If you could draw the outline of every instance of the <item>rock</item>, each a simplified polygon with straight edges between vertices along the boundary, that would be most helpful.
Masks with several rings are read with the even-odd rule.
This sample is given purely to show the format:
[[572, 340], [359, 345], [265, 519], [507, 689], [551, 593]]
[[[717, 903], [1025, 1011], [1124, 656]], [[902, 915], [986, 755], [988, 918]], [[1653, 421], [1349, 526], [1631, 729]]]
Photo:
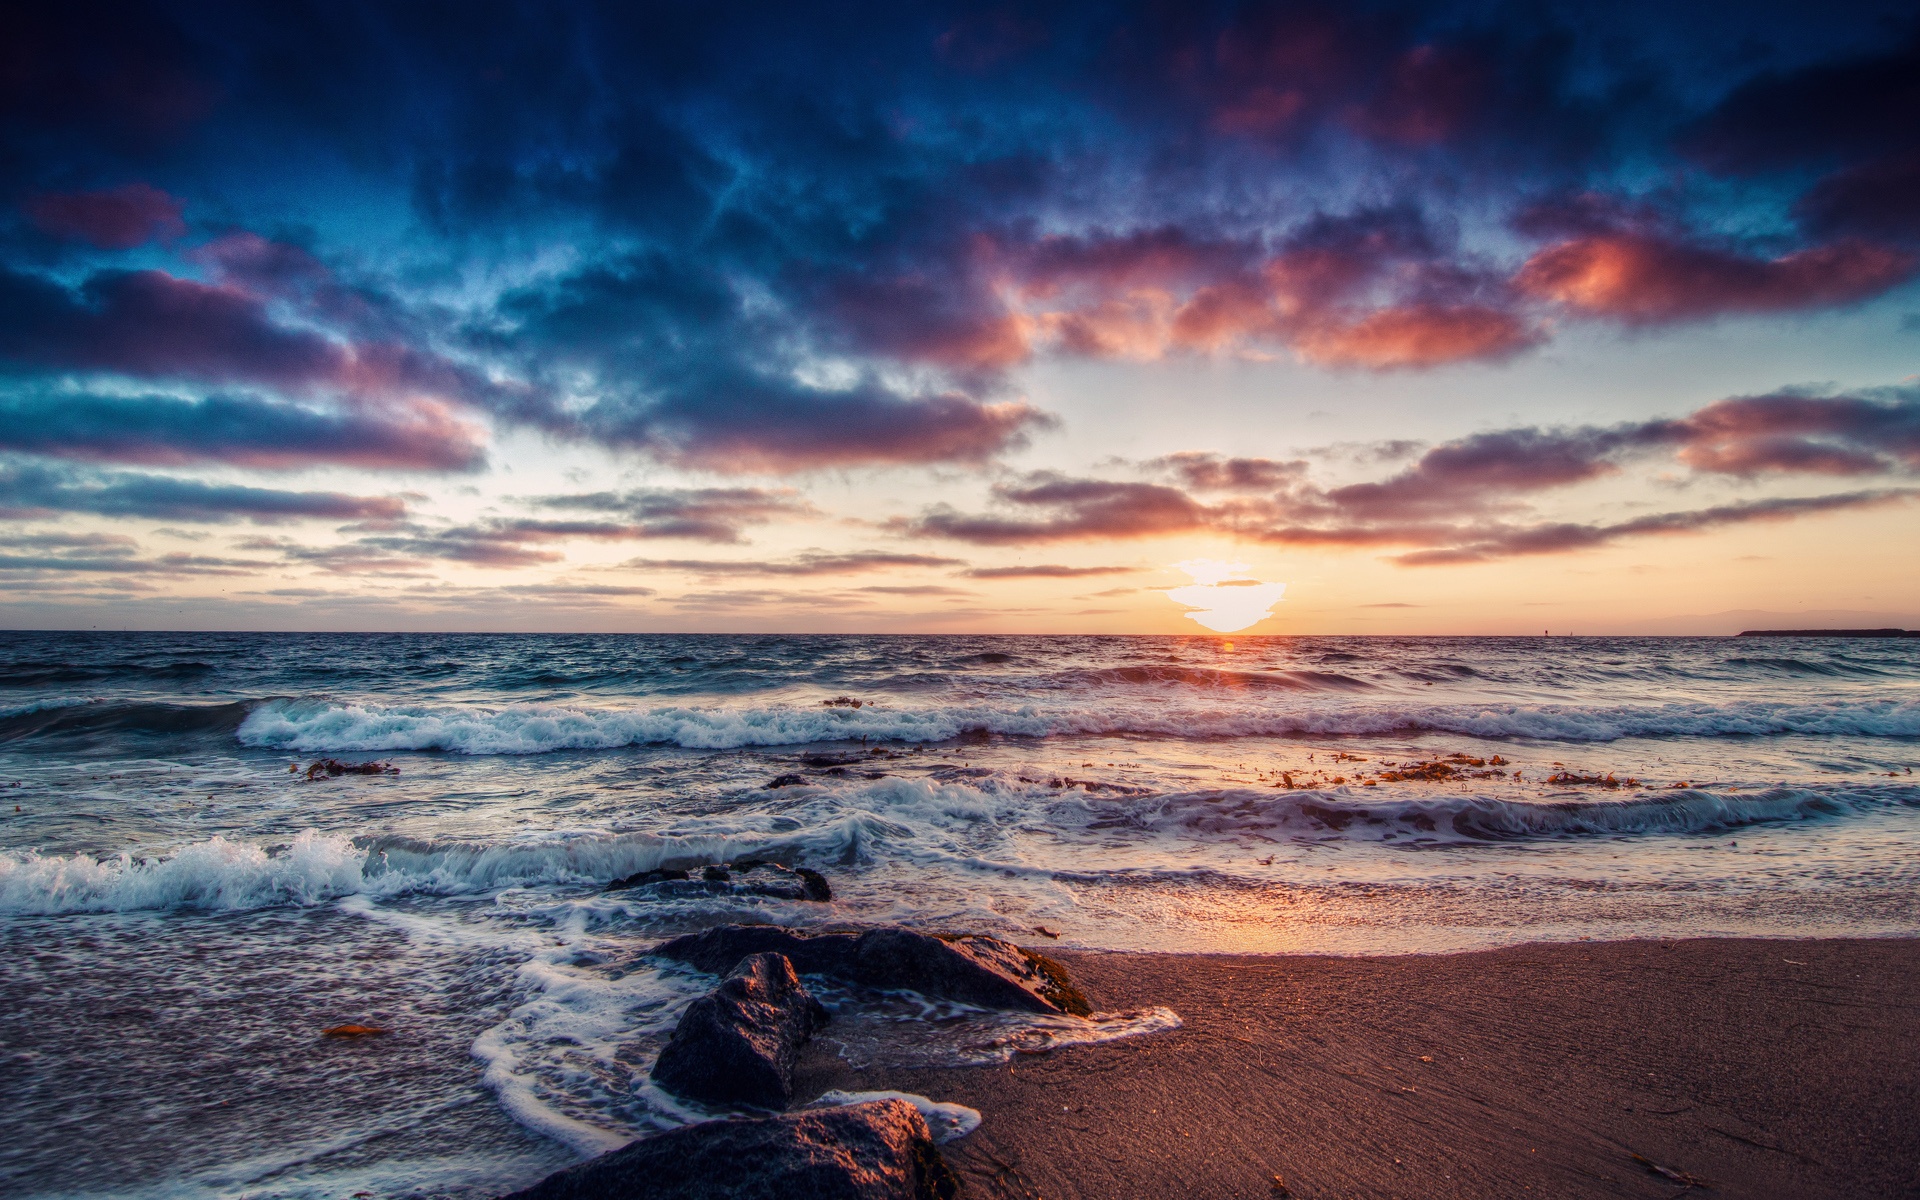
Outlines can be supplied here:
[[821, 873], [807, 868], [794, 868], [794, 874], [800, 878], [806, 898], [818, 902], [828, 902], [832, 900], [832, 892], [827, 880]]
[[688, 870], [657, 869], [642, 872], [610, 882], [604, 890], [608, 891], [621, 890], [670, 881], [684, 881], [690, 878]]
[[826, 902], [832, 899], [831, 886], [819, 872], [804, 868], [788, 868], [780, 864], [760, 861], [744, 861], [727, 866], [718, 865], [701, 868], [698, 880], [686, 869], [657, 869], [638, 873], [608, 883], [603, 890], [612, 891], [645, 888], [655, 895], [666, 897], [730, 894], [763, 896], [780, 899]]
[[959, 1183], [932, 1143], [926, 1122], [910, 1102], [889, 1100], [754, 1119], [705, 1122], [649, 1137], [553, 1175], [505, 1200], [828, 1200], [954, 1200]]
[[824, 1008], [803, 988], [790, 961], [777, 953], [747, 956], [716, 990], [689, 1005], [651, 1071], [654, 1082], [677, 1095], [710, 1106], [742, 1105], [773, 1109], [785, 1108], [792, 1100], [792, 1073], [800, 1048], [828, 1018]]
[[784, 774], [776, 777], [764, 785], [764, 789], [778, 789], [793, 786], [804, 786], [809, 782], [805, 777], [797, 774]]
[[731, 925], [673, 939], [651, 952], [714, 974], [726, 974], [747, 956], [765, 953], [783, 954], [799, 973], [821, 975], [866, 988], [911, 990], [926, 996], [986, 1007], [1032, 1012], [1089, 1015], [1092, 1010], [1059, 963], [995, 938], [981, 935], [940, 938], [900, 928], [878, 929], [859, 934], [799, 935], [778, 927]]

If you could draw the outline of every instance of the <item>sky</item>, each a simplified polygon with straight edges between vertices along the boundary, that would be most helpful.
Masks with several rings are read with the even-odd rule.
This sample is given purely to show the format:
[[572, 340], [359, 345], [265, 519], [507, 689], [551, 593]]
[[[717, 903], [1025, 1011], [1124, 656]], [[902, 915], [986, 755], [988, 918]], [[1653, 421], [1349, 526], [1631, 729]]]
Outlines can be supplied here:
[[1729, 633], [1748, 623], [1920, 624], [1920, 23], [1908, 4], [1043, 4], [210, 3], [17, 3], [0, 19], [0, 628], [1119, 633], [1345, 633]]

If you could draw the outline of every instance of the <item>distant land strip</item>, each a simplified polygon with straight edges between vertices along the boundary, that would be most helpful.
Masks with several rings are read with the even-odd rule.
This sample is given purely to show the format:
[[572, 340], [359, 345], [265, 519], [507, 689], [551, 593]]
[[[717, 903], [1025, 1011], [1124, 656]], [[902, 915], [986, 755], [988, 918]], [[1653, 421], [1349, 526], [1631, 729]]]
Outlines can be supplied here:
[[1895, 628], [1877, 628], [1873, 629], [1803, 629], [1751, 630], [1739, 632], [1738, 637], [1836, 637], [1859, 638], [1920, 638], [1920, 631]]

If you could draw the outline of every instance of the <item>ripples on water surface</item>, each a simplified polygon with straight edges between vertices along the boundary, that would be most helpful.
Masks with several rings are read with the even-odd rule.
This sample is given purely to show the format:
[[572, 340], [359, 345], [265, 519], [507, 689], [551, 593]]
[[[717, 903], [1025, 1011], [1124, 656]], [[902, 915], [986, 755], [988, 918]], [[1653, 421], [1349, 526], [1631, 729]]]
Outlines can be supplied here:
[[[0, 967], [23, 1020], [2, 1037], [11, 1084], [0, 1096], [0, 1190], [28, 1195], [492, 1195], [590, 1150], [693, 1116], [646, 1085], [646, 1066], [681, 1005], [712, 982], [635, 960], [658, 937], [732, 919], [825, 927], [890, 921], [1035, 939], [1041, 924], [1075, 947], [1356, 953], [1440, 950], [1548, 938], [1745, 934], [1920, 934], [1920, 640], [1246, 638], [1168, 638], [3, 634], [0, 653]], [[829, 906], [738, 895], [660, 897], [601, 889], [636, 871], [750, 857], [821, 869], [837, 890]], [[987, 1017], [868, 1006], [839, 1024], [850, 1059], [925, 1058], [932, 1028], [976, 1029]], [[401, 774], [308, 780], [290, 767], [322, 756], [389, 759]], [[393, 1029], [364, 1043], [317, 1036], [343, 1020]]]

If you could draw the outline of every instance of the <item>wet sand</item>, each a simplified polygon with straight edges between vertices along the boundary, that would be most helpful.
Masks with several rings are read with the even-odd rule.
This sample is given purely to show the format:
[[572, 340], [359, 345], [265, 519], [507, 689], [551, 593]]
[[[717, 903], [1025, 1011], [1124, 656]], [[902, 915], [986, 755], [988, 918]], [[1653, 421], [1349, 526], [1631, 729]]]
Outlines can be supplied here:
[[[893, 1087], [979, 1108], [984, 1126], [945, 1151], [973, 1197], [1115, 1198], [1274, 1197], [1276, 1174], [1295, 1198], [1610, 1197], [1920, 1197], [1920, 940], [1725, 940], [1537, 945], [1470, 954], [1361, 958], [1074, 953], [1038, 947], [1068, 964], [1098, 1009], [1167, 1004], [1185, 1019], [1180, 1031], [1017, 1059], [1010, 1067], [854, 1072], [818, 1044], [804, 1062], [800, 1089]], [[1635, 1161], [1634, 1154], [1711, 1186], [1692, 1191]]]

